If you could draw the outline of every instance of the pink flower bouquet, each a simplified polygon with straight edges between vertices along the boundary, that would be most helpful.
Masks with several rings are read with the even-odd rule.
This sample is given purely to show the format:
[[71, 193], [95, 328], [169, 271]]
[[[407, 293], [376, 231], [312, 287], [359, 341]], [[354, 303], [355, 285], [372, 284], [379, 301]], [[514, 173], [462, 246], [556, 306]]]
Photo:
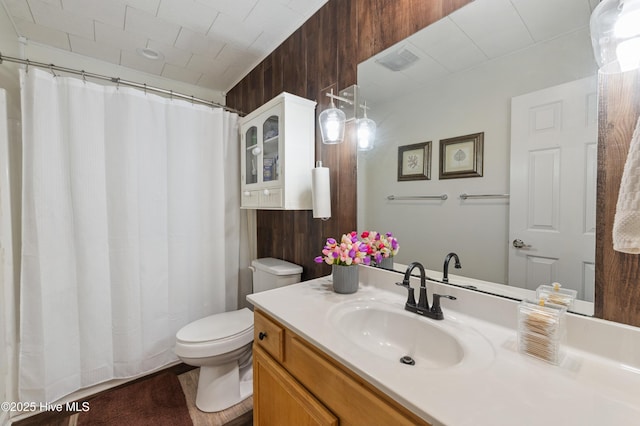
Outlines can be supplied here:
[[375, 231], [365, 231], [361, 233], [362, 242], [369, 246], [369, 255], [376, 264], [380, 264], [383, 259], [389, 258], [395, 256], [399, 250], [399, 244], [397, 240], [390, 231], [385, 234], [381, 234]]
[[372, 258], [369, 256], [370, 248], [368, 244], [358, 239], [357, 232], [353, 231], [352, 233], [342, 235], [340, 243], [333, 238], [328, 238], [322, 252], [322, 256], [318, 256], [313, 260], [317, 263], [325, 262], [330, 265], [342, 265], [346, 266], [362, 264], [369, 265]]

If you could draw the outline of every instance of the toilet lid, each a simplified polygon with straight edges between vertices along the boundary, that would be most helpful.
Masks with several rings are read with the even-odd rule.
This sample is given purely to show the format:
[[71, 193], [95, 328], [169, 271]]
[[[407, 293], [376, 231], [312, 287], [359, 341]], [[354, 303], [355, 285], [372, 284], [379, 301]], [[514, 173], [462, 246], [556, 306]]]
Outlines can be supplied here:
[[196, 343], [201, 342], [213, 341], [230, 337], [245, 332], [253, 327], [253, 312], [247, 308], [240, 309], [242, 310], [233, 311], [212, 315], [193, 322], [185, 326], [177, 332], [176, 338], [180, 341]]

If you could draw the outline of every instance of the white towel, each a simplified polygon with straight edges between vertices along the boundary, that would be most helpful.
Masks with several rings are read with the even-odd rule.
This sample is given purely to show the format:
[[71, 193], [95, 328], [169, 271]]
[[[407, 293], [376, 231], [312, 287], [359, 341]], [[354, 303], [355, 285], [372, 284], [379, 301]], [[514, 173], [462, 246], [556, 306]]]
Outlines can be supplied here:
[[640, 118], [639, 118], [631, 140], [629, 151], [624, 168], [617, 202], [613, 228], [613, 240], [614, 250], [626, 253], [635, 254], [640, 254]]

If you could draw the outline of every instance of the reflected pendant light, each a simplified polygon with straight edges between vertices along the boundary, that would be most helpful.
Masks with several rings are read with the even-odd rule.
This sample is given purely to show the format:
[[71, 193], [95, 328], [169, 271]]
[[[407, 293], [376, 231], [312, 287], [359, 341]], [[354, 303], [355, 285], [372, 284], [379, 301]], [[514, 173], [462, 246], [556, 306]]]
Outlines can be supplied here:
[[320, 113], [319, 119], [322, 141], [325, 144], [337, 144], [343, 142], [344, 138], [346, 117], [344, 112], [335, 106], [333, 94], [333, 90], [332, 89], [330, 94], [331, 100], [330, 108], [326, 109]]
[[366, 102], [364, 108], [364, 114], [362, 118], [356, 120], [357, 144], [359, 151], [368, 151], [372, 149], [374, 145], [375, 138], [376, 132], [376, 124], [373, 120], [368, 118], [366, 114]]
[[632, 70], [640, 67], [640, 0], [602, 0], [594, 10], [591, 16], [590, 23], [591, 37], [596, 60], [602, 72], [607, 73], [623, 72]]

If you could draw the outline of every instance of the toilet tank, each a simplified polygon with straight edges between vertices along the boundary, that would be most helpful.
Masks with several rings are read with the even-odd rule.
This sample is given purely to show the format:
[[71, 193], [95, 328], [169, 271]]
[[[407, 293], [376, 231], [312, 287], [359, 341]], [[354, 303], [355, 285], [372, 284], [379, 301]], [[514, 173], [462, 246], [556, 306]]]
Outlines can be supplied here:
[[256, 293], [300, 282], [303, 267], [280, 259], [272, 258], [262, 258], [256, 259], [251, 262], [253, 274], [253, 292]]

